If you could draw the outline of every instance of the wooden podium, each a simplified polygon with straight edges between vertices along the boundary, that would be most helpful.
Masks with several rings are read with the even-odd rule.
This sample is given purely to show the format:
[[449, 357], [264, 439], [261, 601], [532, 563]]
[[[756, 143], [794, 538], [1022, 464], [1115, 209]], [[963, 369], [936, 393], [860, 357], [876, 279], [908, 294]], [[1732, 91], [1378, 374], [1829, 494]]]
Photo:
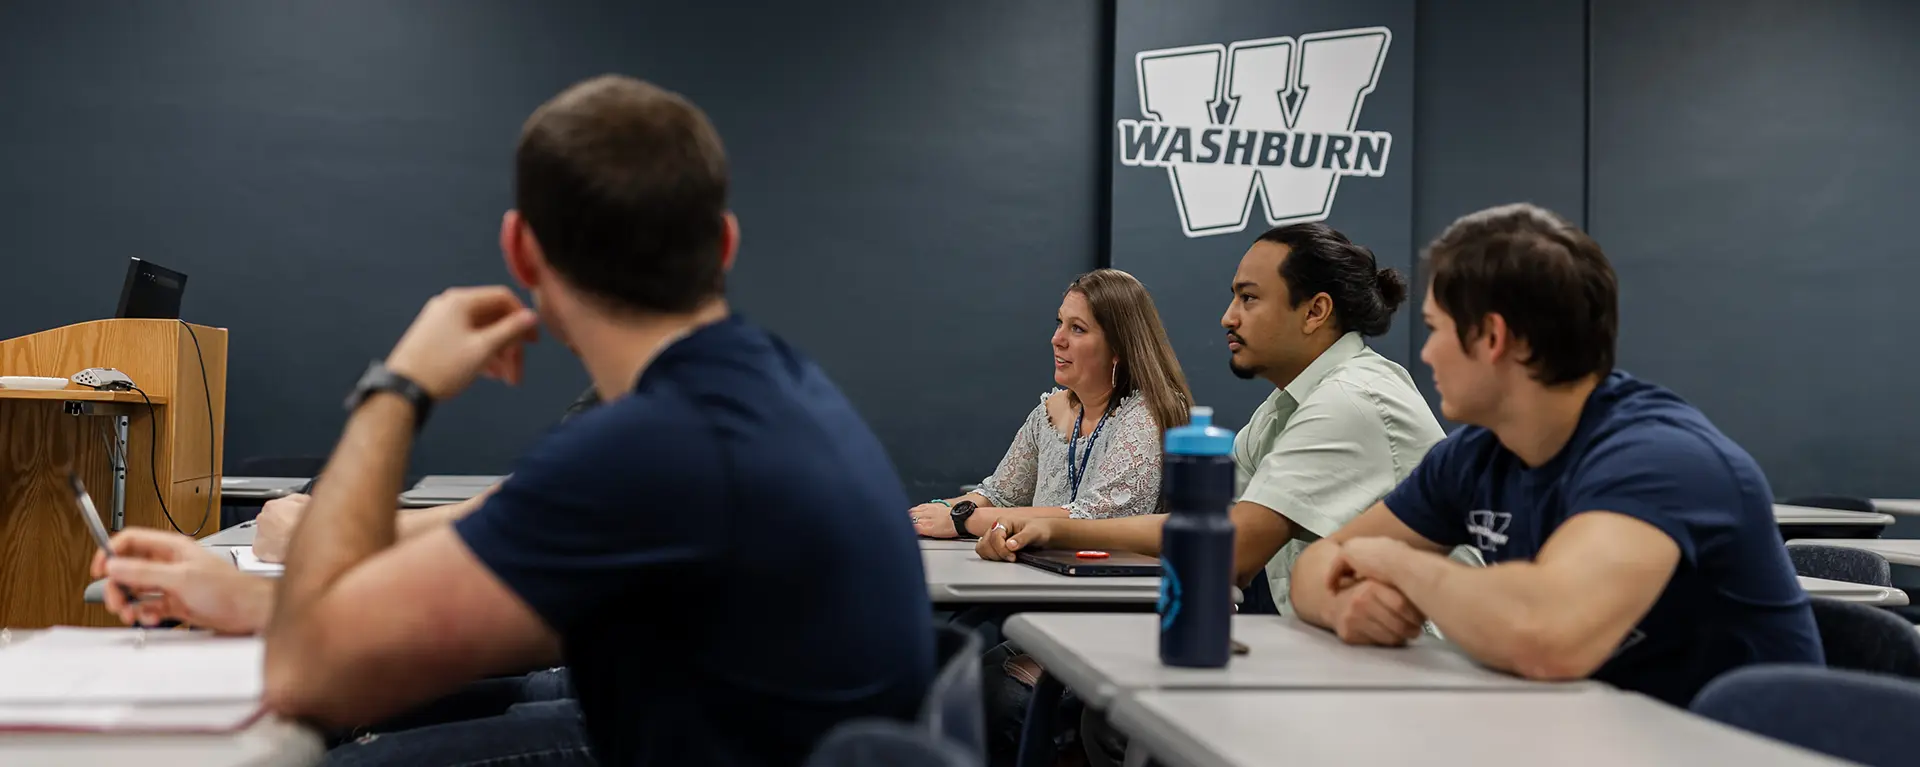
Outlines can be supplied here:
[[[218, 531], [228, 331], [171, 320], [119, 319], [83, 323], [0, 341], [0, 375], [66, 378], [86, 368], [118, 368], [146, 393], [95, 391], [72, 383], [63, 391], [0, 389], [0, 626], [35, 628], [57, 625], [120, 625], [102, 606], [84, 604], [81, 593], [92, 579], [88, 571], [96, 546], [75, 509], [67, 474], [77, 471], [109, 528], [138, 526], [172, 530], [158, 496], [182, 530], [202, 536]], [[118, 470], [111, 460], [116, 451], [126, 459]]]

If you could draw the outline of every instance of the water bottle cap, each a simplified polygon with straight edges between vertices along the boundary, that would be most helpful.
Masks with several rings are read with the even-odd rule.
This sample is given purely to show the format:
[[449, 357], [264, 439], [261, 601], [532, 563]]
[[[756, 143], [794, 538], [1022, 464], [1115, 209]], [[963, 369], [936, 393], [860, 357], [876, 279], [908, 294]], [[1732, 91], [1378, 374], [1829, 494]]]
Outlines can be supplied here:
[[1234, 432], [1210, 425], [1213, 411], [1210, 407], [1196, 406], [1190, 409], [1190, 421], [1188, 425], [1166, 430], [1164, 448], [1167, 453], [1176, 455], [1219, 456], [1232, 455]]

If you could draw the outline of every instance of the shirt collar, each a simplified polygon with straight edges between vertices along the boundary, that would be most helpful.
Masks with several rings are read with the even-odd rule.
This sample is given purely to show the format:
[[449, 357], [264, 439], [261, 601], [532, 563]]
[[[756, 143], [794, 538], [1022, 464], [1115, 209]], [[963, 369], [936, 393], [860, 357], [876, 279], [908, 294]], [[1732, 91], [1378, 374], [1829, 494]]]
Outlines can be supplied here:
[[1360, 334], [1351, 331], [1346, 333], [1320, 355], [1283, 389], [1296, 403], [1301, 403], [1336, 368], [1365, 350], [1366, 346]]

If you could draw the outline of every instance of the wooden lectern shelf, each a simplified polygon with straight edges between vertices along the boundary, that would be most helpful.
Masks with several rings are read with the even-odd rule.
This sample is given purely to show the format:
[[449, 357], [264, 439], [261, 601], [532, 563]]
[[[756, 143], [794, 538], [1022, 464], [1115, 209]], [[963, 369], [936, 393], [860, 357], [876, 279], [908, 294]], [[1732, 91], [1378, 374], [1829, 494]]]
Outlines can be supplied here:
[[168, 400], [165, 395], [150, 395], [145, 399], [137, 392], [101, 391], [87, 389], [41, 390], [0, 388], [0, 399], [34, 400], [119, 402], [144, 405], [150, 400], [156, 406], [167, 404]]

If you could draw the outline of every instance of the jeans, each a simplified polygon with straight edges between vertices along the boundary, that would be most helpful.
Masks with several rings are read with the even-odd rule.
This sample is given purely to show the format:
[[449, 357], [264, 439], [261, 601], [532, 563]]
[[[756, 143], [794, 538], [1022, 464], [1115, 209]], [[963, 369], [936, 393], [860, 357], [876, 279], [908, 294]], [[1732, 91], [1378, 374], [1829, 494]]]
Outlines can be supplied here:
[[[1012, 643], [1002, 643], [987, 652], [981, 660], [984, 700], [987, 718], [988, 764], [997, 767], [1016, 764], [1029, 708], [1034, 696], [1034, 689], [1006, 670], [1007, 662], [1022, 654]], [[1052, 734], [1054, 753], [1059, 754], [1077, 753], [1079, 738], [1076, 728], [1083, 705], [1069, 690], [1056, 704], [1055, 730]]]
[[339, 744], [327, 753], [325, 764], [337, 767], [384, 767], [388, 765], [443, 765], [453, 767], [596, 767], [566, 669], [556, 669], [515, 677], [484, 680], [402, 716], [373, 727], [355, 739]]

